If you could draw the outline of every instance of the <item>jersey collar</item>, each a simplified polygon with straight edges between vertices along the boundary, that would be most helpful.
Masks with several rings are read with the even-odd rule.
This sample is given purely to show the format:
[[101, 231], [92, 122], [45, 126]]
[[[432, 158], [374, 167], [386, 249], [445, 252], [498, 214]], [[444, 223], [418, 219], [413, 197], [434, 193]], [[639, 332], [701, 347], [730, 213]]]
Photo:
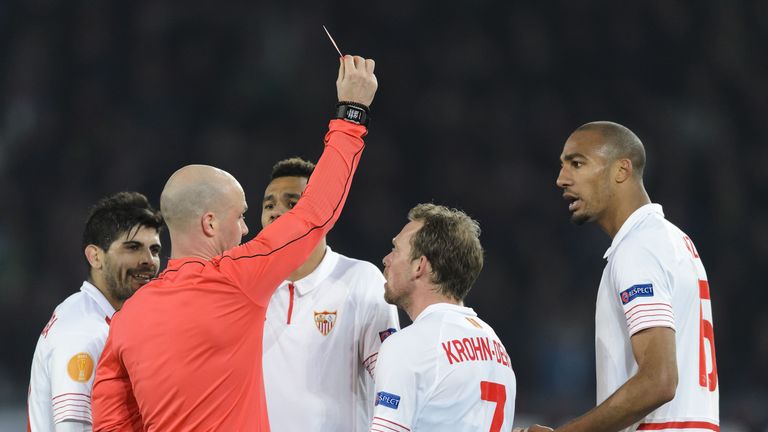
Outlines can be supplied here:
[[[335, 267], [339, 257], [338, 253], [333, 252], [329, 246], [326, 246], [326, 252], [318, 267], [312, 272], [299, 280], [292, 282], [297, 290], [299, 295], [303, 296], [313, 291], [332, 271]], [[290, 281], [285, 281], [281, 285], [287, 285]]]
[[661, 205], [653, 203], [650, 203], [642, 206], [633, 212], [622, 225], [613, 240], [610, 247], [609, 247], [602, 258], [607, 259], [618, 246], [621, 241], [638, 225], [650, 215], [657, 214], [664, 218], [664, 213]]
[[468, 316], [477, 317], [477, 313], [471, 308], [466, 307], [448, 303], [435, 303], [426, 307], [413, 321], [414, 323], [418, 321], [431, 314], [446, 311], [454, 311]]
[[88, 281], [84, 281], [81, 287], [81, 291], [85, 293], [94, 300], [104, 314], [106, 318], [109, 318], [110, 320], [115, 312], [115, 310], [100, 290]]

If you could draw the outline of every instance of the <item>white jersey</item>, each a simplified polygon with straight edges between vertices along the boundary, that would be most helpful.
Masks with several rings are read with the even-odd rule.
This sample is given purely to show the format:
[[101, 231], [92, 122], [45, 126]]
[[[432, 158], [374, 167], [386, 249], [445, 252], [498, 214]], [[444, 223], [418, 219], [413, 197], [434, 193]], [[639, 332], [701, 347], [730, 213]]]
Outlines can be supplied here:
[[284, 281], [270, 299], [264, 331], [263, 366], [266, 396], [271, 431], [363, 431], [367, 429], [372, 414], [373, 398], [372, 376], [381, 343], [388, 335], [399, 329], [397, 309], [384, 301], [384, 277], [375, 265], [367, 262], [348, 258], [327, 248], [322, 261], [312, 273], [292, 283]]
[[61, 425], [69, 423], [89, 425], [92, 423], [91, 410], [91, 393], [96, 365], [102, 352], [109, 330], [109, 323], [115, 311], [108, 301], [97, 288], [88, 282], [84, 282], [80, 291], [70, 296], [55, 309], [51, 318], [40, 335], [33, 358], [28, 399], [29, 430], [33, 432], [61, 430]]
[[599, 405], [637, 372], [637, 364], [634, 358], [630, 341], [631, 336], [644, 329], [655, 327], [666, 327], [674, 329], [678, 372], [678, 385], [674, 399], [658, 408], [626, 431], [651, 430], [719, 431], [719, 389], [716, 366], [713, 324], [707, 276], [697, 251], [689, 237], [665, 218], [661, 206], [657, 204], [648, 204], [638, 209], [625, 221], [604, 256], [607, 260], [598, 292], [596, 311], [596, 343], [597, 399]]
[[517, 382], [506, 351], [491, 327], [477, 317], [473, 309], [445, 303], [429, 305], [415, 320], [413, 324], [387, 339], [380, 351], [375, 381], [376, 399], [370, 430], [378, 432], [438, 431], [463, 432], [512, 431]]

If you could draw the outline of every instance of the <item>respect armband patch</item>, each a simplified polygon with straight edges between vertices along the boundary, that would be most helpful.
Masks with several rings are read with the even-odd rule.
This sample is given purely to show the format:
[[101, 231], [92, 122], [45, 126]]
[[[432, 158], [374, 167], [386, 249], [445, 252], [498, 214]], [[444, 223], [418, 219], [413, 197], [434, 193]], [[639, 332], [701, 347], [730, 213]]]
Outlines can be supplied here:
[[399, 406], [400, 400], [400, 396], [382, 391], [376, 394], [376, 400], [375, 404], [376, 406], [380, 405], [397, 410]]
[[384, 342], [384, 340], [397, 331], [395, 328], [388, 328], [387, 330], [379, 332], [379, 335], [381, 342]]
[[623, 305], [626, 305], [634, 299], [640, 297], [653, 297], [654, 293], [652, 284], [637, 284], [639, 285], [634, 285], [619, 294], [621, 300]]

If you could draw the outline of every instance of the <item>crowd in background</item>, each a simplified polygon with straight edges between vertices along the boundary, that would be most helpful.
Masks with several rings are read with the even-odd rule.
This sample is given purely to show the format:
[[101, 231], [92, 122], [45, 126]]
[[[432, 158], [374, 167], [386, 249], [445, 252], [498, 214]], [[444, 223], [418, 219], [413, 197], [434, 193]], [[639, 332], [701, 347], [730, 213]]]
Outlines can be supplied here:
[[251, 235], [258, 232], [261, 198], [273, 162], [288, 156], [318, 157], [335, 99], [337, 56], [320, 25], [326, 24], [344, 52], [375, 58], [379, 84], [367, 147], [343, 216], [328, 240], [334, 250], [379, 264], [412, 205], [426, 200], [461, 208], [480, 221], [486, 255], [485, 268], [466, 302], [496, 329], [507, 348], [518, 378], [517, 411], [554, 424], [594, 405], [594, 302], [609, 238], [594, 226], [574, 227], [555, 183], [562, 144], [573, 129], [590, 120], [613, 120], [638, 133], [647, 149], [646, 185], [653, 201], [694, 240], [707, 269], [711, 284], [723, 423], [742, 430], [764, 430], [768, 422], [768, 312], [763, 271], [768, 263], [768, 57], [763, 54], [768, 35], [768, 3], [759, 1], [537, 2], [525, 3], [482, 0], [474, 2], [307, 2], [301, 6], [247, 2], [143, 0], [119, 2], [33, 0], [0, 2], [0, 338], [0, 405], [24, 405], [34, 345], [54, 306], [78, 288], [87, 271], [79, 240], [88, 208], [100, 197], [121, 190], [141, 190], [156, 204], [165, 179], [186, 163], [206, 163], [228, 170], [242, 182], [249, 202]]

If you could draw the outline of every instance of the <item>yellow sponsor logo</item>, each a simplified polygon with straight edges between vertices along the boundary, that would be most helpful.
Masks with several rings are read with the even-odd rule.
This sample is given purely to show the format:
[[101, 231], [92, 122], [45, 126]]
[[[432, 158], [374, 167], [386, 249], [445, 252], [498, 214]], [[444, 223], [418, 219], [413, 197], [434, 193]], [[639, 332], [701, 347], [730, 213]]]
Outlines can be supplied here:
[[68, 374], [71, 379], [77, 382], [87, 382], [93, 374], [94, 368], [94, 362], [92, 357], [87, 353], [83, 352], [74, 355], [69, 361], [67, 367]]

